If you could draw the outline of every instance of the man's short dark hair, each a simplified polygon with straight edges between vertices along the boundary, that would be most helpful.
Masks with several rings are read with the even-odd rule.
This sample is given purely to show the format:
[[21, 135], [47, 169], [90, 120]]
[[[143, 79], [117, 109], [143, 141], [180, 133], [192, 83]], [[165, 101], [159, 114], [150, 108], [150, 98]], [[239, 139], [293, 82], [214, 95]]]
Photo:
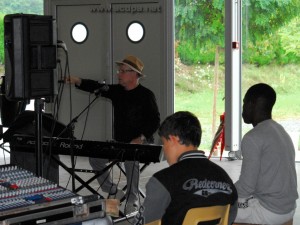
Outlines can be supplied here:
[[166, 138], [168, 141], [170, 135], [178, 136], [182, 144], [186, 145], [190, 145], [190, 144], [198, 147], [200, 145], [201, 141], [202, 131], [200, 122], [196, 116], [190, 112], [186, 111], [179, 111], [167, 117], [163, 122], [160, 127], [158, 131], [159, 136], [162, 137]]
[[276, 93], [274, 89], [270, 86], [268, 84], [262, 83], [258, 83], [249, 88], [245, 96], [246, 101], [255, 101], [259, 98], [263, 98], [265, 101], [265, 109], [271, 111], [276, 101]]

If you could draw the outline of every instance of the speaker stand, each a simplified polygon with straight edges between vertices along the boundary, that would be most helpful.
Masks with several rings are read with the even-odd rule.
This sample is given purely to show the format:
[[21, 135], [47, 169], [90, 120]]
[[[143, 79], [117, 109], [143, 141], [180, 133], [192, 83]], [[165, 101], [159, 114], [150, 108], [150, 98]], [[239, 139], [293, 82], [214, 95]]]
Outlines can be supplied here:
[[35, 133], [36, 141], [35, 145], [36, 149], [35, 148], [36, 160], [36, 175], [39, 177], [44, 177], [43, 174], [43, 159], [42, 140], [42, 111], [44, 107], [44, 100], [40, 99], [35, 99], [35, 110], [36, 114], [35, 121]]

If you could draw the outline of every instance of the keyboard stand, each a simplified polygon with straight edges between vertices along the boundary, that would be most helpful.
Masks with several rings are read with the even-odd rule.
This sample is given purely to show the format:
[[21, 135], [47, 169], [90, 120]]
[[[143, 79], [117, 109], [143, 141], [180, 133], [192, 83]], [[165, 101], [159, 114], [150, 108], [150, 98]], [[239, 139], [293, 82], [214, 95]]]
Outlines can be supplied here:
[[[77, 188], [76, 188], [74, 192], [76, 193], [83, 189], [85, 187], [94, 194], [96, 194], [100, 196], [100, 197], [104, 199], [104, 197], [102, 196], [95, 190], [91, 187], [88, 185], [100, 176], [106, 171], [113, 167], [115, 165], [117, 165], [122, 173], [126, 176], [126, 172], [122, 166], [120, 161], [118, 160], [114, 160], [110, 162], [109, 163], [103, 170], [99, 171], [82, 169], [75, 169], [76, 172], [95, 173], [95, 175], [88, 180], [84, 181], [74, 173], [76, 178], [81, 184], [82, 185]], [[121, 222], [129, 219], [134, 217], [137, 213], [138, 212], [133, 212], [127, 215], [123, 212], [119, 210], [119, 217], [114, 219], [114, 223]], [[140, 169], [140, 174], [149, 166], [150, 162], [146, 163], [144, 163], [142, 167]], [[140, 187], [139, 188], [139, 193], [141, 197], [145, 198], [146, 194], [142, 191]], [[127, 183], [121, 190], [126, 191], [127, 187]], [[66, 167], [65, 169], [71, 174], [71, 172], [69, 172], [71, 168]], [[119, 201], [122, 202], [126, 200], [125, 196]]]
[[[87, 185], [85, 181], [78, 176], [77, 174], [73, 173], [72, 168], [70, 168], [67, 166], [62, 162], [54, 157], [52, 157], [53, 160], [66, 171], [72, 176], [74, 176], [75, 179], [79, 182], [91, 192], [98, 195], [102, 198], [104, 197], [102, 196], [92, 188], [88, 185]], [[77, 193], [76, 190], [71, 190], [75, 193]]]
[[[54, 157], [52, 157], [53, 160], [66, 171], [78, 181], [81, 185], [81, 186], [72, 191], [75, 193], [77, 193], [85, 187], [86, 188], [92, 193], [98, 195], [103, 199], [105, 198], [96, 191], [96, 190], [92, 188], [89, 184], [99, 176], [103, 174], [103, 173], [111, 168], [116, 164], [120, 161], [119, 160], [115, 160], [110, 162], [103, 170], [99, 171], [82, 169], [74, 169], [74, 174], [71, 168], [67, 166], [62, 162]], [[85, 181], [79, 177], [80, 176], [75, 173], [76, 172], [95, 173], [95, 175], [87, 181]]]
[[[118, 162], [117, 165], [123, 174], [126, 176], [126, 172], [122, 166], [120, 162]], [[144, 163], [142, 167], [140, 169], [140, 174], [148, 167], [150, 163]], [[139, 193], [144, 199], [146, 195], [145, 194], [141, 189], [139, 186]], [[126, 191], [127, 187], [127, 185], [126, 185], [121, 189], [124, 191]]]
[[[93, 193], [96, 194], [100, 194], [96, 192], [95, 191], [95, 190], [88, 185], [100, 176], [106, 171], [113, 167], [115, 165], [117, 165], [121, 171], [125, 176], [126, 178], [126, 172], [122, 167], [121, 162], [118, 160], [113, 160], [102, 170], [100, 171], [80, 169], [75, 169], [76, 172], [82, 172], [91, 173], [95, 173], [95, 175], [88, 180], [86, 181], [80, 182], [82, 185], [75, 189], [75, 193], [79, 192], [81, 190], [85, 187]], [[142, 167], [140, 169], [140, 174], [143, 172], [150, 163], [144, 163]], [[144, 198], [145, 198], [145, 194], [139, 187], [139, 194]], [[127, 185], [125, 185], [122, 189], [124, 192], [127, 188]], [[123, 200], [125, 199], [120, 199]], [[69, 167], [68, 169], [70, 169]]]
[[[75, 191], [76, 193], [83, 189], [84, 187], [89, 186], [94, 192], [95, 190], [90, 187], [89, 184], [100, 176], [105, 172], [111, 168], [116, 164], [119, 163], [119, 160], [114, 160], [110, 162], [109, 163], [103, 170], [99, 171], [93, 170], [79, 169], [75, 169], [76, 172], [94, 173], [96, 174], [88, 180], [84, 182], [84, 185], [82, 182], [82, 185], [75, 189]], [[90, 188], [89, 190], [91, 191]], [[93, 191], [92, 193], [94, 193]]]

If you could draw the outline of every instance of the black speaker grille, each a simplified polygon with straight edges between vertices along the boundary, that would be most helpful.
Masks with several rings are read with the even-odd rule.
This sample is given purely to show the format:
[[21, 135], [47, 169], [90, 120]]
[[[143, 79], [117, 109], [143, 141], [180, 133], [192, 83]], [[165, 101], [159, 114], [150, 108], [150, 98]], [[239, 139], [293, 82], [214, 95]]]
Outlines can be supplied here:
[[5, 56], [5, 72], [6, 82], [5, 86], [7, 98], [13, 100], [22, 100], [54, 96], [56, 91], [55, 85], [57, 84], [57, 79], [54, 73], [56, 66], [56, 45], [54, 45], [53, 34], [53, 23], [52, 16], [45, 16], [26, 14], [11, 14], [5, 16], [4, 21]]

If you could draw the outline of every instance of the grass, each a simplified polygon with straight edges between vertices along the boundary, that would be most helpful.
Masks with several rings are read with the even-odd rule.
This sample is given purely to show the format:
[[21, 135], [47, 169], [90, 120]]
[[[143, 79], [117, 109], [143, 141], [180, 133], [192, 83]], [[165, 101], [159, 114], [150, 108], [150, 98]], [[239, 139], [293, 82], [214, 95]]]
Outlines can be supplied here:
[[4, 66], [0, 64], [0, 76], [3, 76], [4, 74]]
[[[214, 67], [205, 65], [187, 66], [183, 65], [177, 59], [175, 70], [176, 75], [175, 80], [176, 85], [175, 90], [175, 111], [186, 110], [193, 112], [201, 121], [203, 132], [201, 147], [203, 149], [210, 149], [211, 144], [214, 134], [212, 126], [213, 122], [213, 117]], [[275, 65], [260, 67], [252, 65], [243, 65], [242, 92], [242, 97], [250, 86], [256, 83], [262, 82], [270, 84], [277, 91], [277, 101], [274, 107], [273, 114], [273, 118], [277, 120], [288, 120], [292, 119], [296, 120], [300, 120], [300, 65], [291, 65], [281, 66]], [[219, 116], [225, 111], [224, 94], [224, 68], [220, 65], [218, 92], [216, 106], [216, 125], [215, 130], [219, 123]], [[243, 134], [251, 128], [251, 126], [243, 124]]]

